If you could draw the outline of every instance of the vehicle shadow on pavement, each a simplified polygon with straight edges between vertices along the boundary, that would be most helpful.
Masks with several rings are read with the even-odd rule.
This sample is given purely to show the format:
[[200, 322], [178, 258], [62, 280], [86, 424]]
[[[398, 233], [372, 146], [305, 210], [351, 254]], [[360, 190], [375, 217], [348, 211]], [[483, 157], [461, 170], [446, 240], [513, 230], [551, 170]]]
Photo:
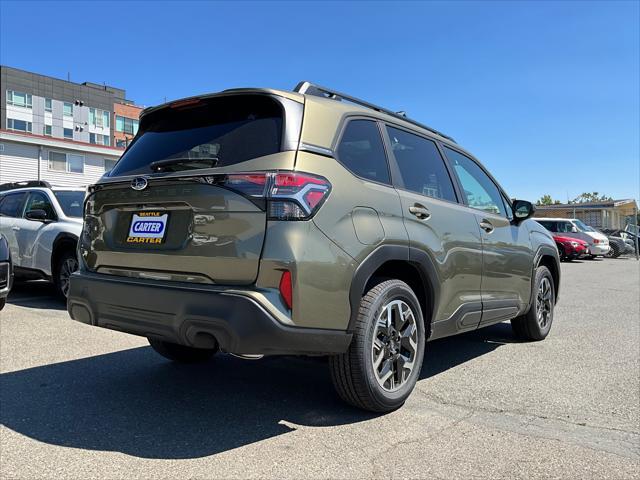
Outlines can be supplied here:
[[45, 281], [37, 281], [16, 281], [7, 299], [7, 303], [23, 307], [54, 310], [66, 310], [66, 303], [64, 299], [58, 295], [53, 284]]
[[477, 330], [427, 343], [423, 367], [419, 378], [424, 379], [437, 375], [456, 366], [491, 352], [503, 345], [510, 343], [516, 343], [520, 341], [513, 335], [509, 322], [497, 324]]
[[[143, 458], [181, 459], [207, 456], [257, 442], [295, 430], [296, 426], [327, 426], [355, 423], [376, 417], [343, 404], [333, 390], [325, 360], [290, 357], [276, 357], [255, 361], [241, 360], [228, 355], [219, 355], [205, 365], [176, 365], [162, 359], [149, 346], [127, 350], [7, 373], [0, 375], [0, 420], [7, 428], [42, 442], [80, 449], [115, 451]], [[494, 349], [500, 344], [486, 342], [487, 338], [500, 337], [504, 332], [497, 326], [470, 335], [433, 342], [429, 347], [422, 378], [429, 377]]]

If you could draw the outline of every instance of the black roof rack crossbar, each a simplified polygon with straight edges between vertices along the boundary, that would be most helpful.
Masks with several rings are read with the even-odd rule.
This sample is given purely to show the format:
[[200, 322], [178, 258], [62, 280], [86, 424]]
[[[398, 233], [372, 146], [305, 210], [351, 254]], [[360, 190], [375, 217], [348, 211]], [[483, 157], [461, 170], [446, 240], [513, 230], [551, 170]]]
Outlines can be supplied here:
[[52, 187], [48, 182], [41, 180], [32, 180], [30, 181], [23, 181], [0, 184], [0, 192], [5, 191], [23, 188], [37, 187], [50, 188]]
[[395, 112], [360, 99], [328, 88], [317, 85], [307, 81], [302, 81], [294, 88], [294, 92], [322, 97], [340, 101], [344, 100], [385, 114], [407, 122], [429, 131], [447, 139], [455, 143], [453, 138], [439, 131], [407, 117], [405, 112]]

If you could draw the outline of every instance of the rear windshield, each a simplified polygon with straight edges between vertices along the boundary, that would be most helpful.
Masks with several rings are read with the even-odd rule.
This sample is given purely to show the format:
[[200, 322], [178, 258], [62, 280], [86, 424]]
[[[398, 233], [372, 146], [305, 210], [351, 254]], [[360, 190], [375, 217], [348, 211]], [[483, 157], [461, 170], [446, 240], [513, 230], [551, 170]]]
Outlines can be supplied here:
[[275, 99], [262, 95], [233, 95], [180, 104], [150, 113], [143, 119], [138, 136], [108, 176], [154, 173], [160, 164], [163, 171], [176, 171], [190, 169], [228, 166], [259, 157], [279, 152], [281, 148], [283, 121], [283, 108]]

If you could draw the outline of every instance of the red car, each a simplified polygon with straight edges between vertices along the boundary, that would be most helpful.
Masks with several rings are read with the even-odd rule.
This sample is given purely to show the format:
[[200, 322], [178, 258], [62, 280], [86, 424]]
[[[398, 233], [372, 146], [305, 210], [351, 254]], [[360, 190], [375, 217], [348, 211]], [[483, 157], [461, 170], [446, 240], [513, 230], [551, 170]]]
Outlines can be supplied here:
[[552, 235], [555, 241], [558, 249], [561, 260], [569, 261], [589, 254], [588, 243], [580, 239], [558, 235]]

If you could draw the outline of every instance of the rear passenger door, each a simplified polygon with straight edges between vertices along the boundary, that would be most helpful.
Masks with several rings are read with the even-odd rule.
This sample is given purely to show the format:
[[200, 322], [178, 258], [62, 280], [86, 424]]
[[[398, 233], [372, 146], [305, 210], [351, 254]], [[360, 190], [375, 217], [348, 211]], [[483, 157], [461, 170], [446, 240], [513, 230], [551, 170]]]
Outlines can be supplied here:
[[[480, 231], [473, 213], [459, 203], [452, 178], [436, 143], [430, 139], [388, 124], [385, 129], [395, 185], [401, 199], [404, 219], [411, 247], [427, 254], [437, 270], [440, 292], [436, 300], [432, 339], [476, 328], [480, 320], [481, 310], [481, 282], [482, 256]], [[413, 249], [411, 255], [418, 253]]]
[[497, 185], [478, 163], [466, 155], [446, 146], [445, 153], [459, 181], [465, 196], [464, 200], [474, 213], [482, 234], [483, 260], [482, 293], [483, 311], [481, 325], [493, 323], [514, 317], [528, 303], [530, 295], [533, 254], [528, 230], [524, 224], [513, 222], [510, 201], [506, 199]]

